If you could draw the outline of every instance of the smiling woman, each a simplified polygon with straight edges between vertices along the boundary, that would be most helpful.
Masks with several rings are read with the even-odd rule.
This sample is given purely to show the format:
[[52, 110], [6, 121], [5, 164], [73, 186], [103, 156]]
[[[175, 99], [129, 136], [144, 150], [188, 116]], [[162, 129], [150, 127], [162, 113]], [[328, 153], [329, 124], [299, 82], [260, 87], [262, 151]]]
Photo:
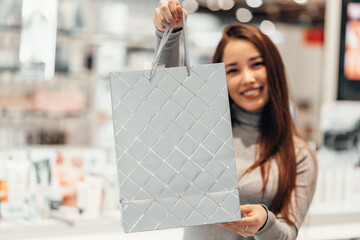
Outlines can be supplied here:
[[[249, 25], [233, 24], [225, 28], [223, 36], [214, 54], [213, 62], [225, 62], [228, 86], [231, 104], [234, 133], [241, 129], [242, 124], [247, 123], [247, 114], [257, 114], [259, 118], [257, 125], [260, 136], [256, 140], [257, 149], [255, 153], [258, 157], [247, 169], [239, 170], [243, 166], [238, 166], [238, 177], [247, 179], [247, 174], [260, 168], [262, 183], [261, 192], [265, 193], [270, 176], [277, 178], [277, 188], [272, 197], [270, 209], [274, 214], [280, 214], [287, 224], [297, 229], [301, 226], [294, 226], [297, 219], [296, 215], [291, 216], [291, 212], [295, 206], [291, 199], [296, 190], [297, 172], [296, 166], [297, 160], [295, 155], [297, 142], [301, 141], [290, 116], [288, 90], [283, 63], [278, 50], [271, 40], [258, 29]], [[271, 176], [270, 172], [272, 161], [276, 162], [278, 170], [276, 176]], [[304, 145], [312, 156], [314, 155], [303, 141]], [[315, 172], [312, 179], [316, 180]], [[308, 203], [310, 203], [312, 196], [311, 194]], [[315, 187], [310, 183], [311, 188]]]
[[[239, 222], [223, 223], [219, 225], [209, 225], [185, 228], [184, 240], [245, 239], [264, 239], [268, 240], [289, 239], [295, 239], [307, 212], [314, 193], [317, 176], [317, 162], [314, 154], [307, 144], [298, 134], [290, 115], [288, 87], [283, 63], [279, 53], [273, 42], [257, 28], [249, 25], [233, 24], [226, 27], [223, 32], [223, 36], [214, 54], [213, 63], [224, 62], [225, 65], [232, 120], [234, 147], [236, 160], [238, 183], [240, 189], [241, 213], [246, 216]], [[181, 20], [177, 16], [181, 13], [182, 9], [177, 0], [160, 0], [160, 6], [155, 10], [154, 23], [157, 28], [156, 36], [159, 44], [164, 28], [169, 23], [176, 27], [176, 31], [171, 35], [162, 53], [161, 59], [166, 66], [175, 66], [179, 64], [179, 40], [182, 30]]]
[[225, 65], [227, 77], [227, 82], [230, 96], [238, 106], [249, 112], [260, 113], [268, 100], [267, 76], [266, 69], [262, 56], [258, 50], [256, 49], [254, 45], [247, 41], [239, 39], [240, 40], [230, 41], [223, 50], [223, 61]]

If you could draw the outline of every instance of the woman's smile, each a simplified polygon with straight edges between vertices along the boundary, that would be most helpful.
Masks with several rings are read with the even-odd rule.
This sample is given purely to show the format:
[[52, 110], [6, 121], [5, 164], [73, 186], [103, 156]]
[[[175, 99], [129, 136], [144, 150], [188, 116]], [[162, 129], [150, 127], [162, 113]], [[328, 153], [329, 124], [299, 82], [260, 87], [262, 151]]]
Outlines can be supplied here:
[[240, 95], [241, 95], [246, 98], [251, 99], [255, 98], [261, 95], [263, 91], [263, 87], [258, 87], [256, 88], [251, 88], [241, 92]]

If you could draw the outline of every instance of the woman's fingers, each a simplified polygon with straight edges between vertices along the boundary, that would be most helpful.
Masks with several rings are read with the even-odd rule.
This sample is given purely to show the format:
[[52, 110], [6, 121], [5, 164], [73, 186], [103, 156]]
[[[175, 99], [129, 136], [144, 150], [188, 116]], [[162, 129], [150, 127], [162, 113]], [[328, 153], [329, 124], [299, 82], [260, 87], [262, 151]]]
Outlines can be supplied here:
[[241, 205], [240, 207], [241, 213], [246, 215], [250, 214], [253, 210], [253, 205], [248, 205], [248, 204], [246, 205]]
[[164, 31], [168, 23], [167, 22], [163, 15], [160, 13], [160, 9], [156, 7], [155, 12], [153, 19], [154, 24], [156, 28], [157, 29], [161, 31]]
[[249, 205], [240, 205], [241, 213], [246, 215], [240, 220], [242, 221], [224, 223], [220, 224], [223, 227], [233, 231], [245, 237], [252, 236], [265, 224], [267, 216], [267, 211], [260, 205], [254, 205], [249, 204]]
[[178, 1], [173, 0], [169, 0], [168, 4], [169, 6], [170, 11], [175, 21], [175, 22], [179, 19], [178, 10], [177, 12], [177, 7], [179, 3]]
[[256, 218], [254, 217], [246, 217], [242, 218], [240, 222], [241, 222], [241, 224], [245, 226], [248, 225], [253, 225], [258, 224], [258, 222]]
[[182, 7], [179, 5], [178, 4], [176, 8], [177, 12], [177, 13], [179, 17], [179, 19], [182, 19]]
[[263, 206], [256, 204], [249, 204], [247, 205], [242, 205], [240, 206], [241, 212], [243, 215], [244, 213], [246, 217], [242, 219], [243, 223], [244, 221], [245, 223], [250, 221], [253, 224], [257, 225], [259, 230], [266, 222], [267, 216], [268, 214], [266, 210]]
[[245, 237], [254, 236], [256, 232], [257, 231], [256, 226], [248, 225], [246, 225], [240, 222], [232, 222], [228, 223], [223, 223], [219, 225], [234, 232], [235, 232], [240, 235]]
[[176, 15], [178, 19], [177, 9], [176, 11], [177, 6], [175, 0], [170, 0], [168, 1], [161, 1], [159, 7], [161, 12], [165, 18], [168, 23], [173, 26], [174, 26], [177, 20], [175, 18], [173, 14], [174, 13], [176, 12]]
[[182, 22], [183, 15], [183, 11], [184, 11], [185, 19], [186, 21], [187, 17], [187, 13], [186, 9], [184, 9], [179, 5], [178, 4], [177, 9], [179, 17], [179, 20], [182, 20], [179, 22]]
[[169, 24], [175, 28], [173, 29], [178, 29], [182, 27], [182, 18], [183, 10], [186, 18], [187, 18], [187, 14], [186, 10], [182, 8], [178, 0], [160, 0], [159, 5], [155, 10], [155, 13], [153, 19], [154, 24], [157, 29], [161, 31], [164, 31], [167, 25], [169, 25]]

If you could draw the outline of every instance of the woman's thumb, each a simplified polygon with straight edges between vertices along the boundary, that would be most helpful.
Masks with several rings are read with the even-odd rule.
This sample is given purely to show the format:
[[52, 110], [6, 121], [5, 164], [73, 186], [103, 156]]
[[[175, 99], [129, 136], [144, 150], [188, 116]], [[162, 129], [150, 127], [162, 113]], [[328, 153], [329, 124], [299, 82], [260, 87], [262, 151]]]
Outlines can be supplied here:
[[240, 205], [240, 209], [242, 214], [246, 214], [251, 212], [252, 210], [252, 209], [251, 205]]

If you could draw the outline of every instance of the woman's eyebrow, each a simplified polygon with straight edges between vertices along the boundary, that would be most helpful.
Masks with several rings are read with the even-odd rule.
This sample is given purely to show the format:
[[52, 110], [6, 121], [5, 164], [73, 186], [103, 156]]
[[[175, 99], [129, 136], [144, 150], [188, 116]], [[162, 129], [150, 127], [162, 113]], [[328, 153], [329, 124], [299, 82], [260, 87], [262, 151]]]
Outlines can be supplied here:
[[256, 56], [249, 59], [249, 61], [251, 61], [255, 60], [259, 58], [262, 58], [262, 56]]
[[227, 67], [236, 66], [238, 64], [235, 62], [227, 64], [224, 66]]

